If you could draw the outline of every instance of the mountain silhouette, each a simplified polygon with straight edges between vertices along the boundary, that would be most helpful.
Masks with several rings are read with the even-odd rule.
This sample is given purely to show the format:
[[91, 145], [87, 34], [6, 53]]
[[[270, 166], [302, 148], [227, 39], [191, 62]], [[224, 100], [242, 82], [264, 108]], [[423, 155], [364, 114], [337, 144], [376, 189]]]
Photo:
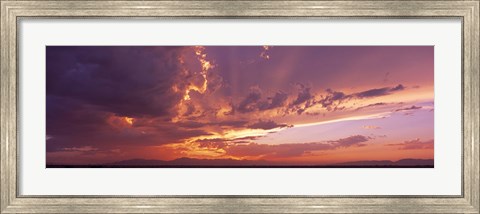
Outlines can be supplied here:
[[[190, 166], [194, 167], [211, 166], [250, 166], [248, 167], [257, 166], [273, 166], [277, 167], [282, 166], [286, 167], [295, 166], [299, 164], [288, 164], [275, 162], [271, 162], [263, 160], [246, 160], [224, 159], [202, 159], [188, 158], [184, 157], [170, 161], [156, 160], [134, 159], [121, 161], [112, 163], [105, 165], [124, 166]], [[399, 166], [433, 166], [434, 164], [433, 159], [400, 159], [402, 160], [394, 161], [385, 160], [379, 161], [363, 161], [347, 162], [329, 165], [328, 166]], [[306, 166], [314, 166], [321, 167], [326, 165], [319, 165], [307, 164]]]
[[402, 160], [394, 161], [385, 160], [377, 161], [363, 161], [347, 162], [336, 164], [338, 165], [342, 165], [363, 166], [433, 166], [434, 164], [434, 160], [432, 159], [400, 159]]
[[135, 159], [127, 160], [106, 164], [107, 165], [135, 166], [139, 165], [144, 166], [148, 166], [146, 165], [153, 166], [242, 166], [246, 165], [250, 166], [259, 165], [266, 165], [273, 164], [263, 160], [246, 160], [224, 159], [200, 159], [190, 158], [182, 157], [184, 158], [179, 158], [171, 161], [155, 160]]

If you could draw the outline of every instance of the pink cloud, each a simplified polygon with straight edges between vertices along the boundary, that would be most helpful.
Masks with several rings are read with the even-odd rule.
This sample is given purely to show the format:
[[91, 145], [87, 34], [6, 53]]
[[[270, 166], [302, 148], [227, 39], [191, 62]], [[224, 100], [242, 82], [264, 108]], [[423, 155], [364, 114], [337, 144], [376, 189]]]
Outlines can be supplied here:
[[420, 139], [418, 138], [413, 140], [407, 141], [402, 142], [404, 143], [388, 144], [386, 145], [389, 146], [397, 146], [402, 150], [407, 150], [426, 149], [433, 149], [434, 147], [434, 140], [420, 141]]

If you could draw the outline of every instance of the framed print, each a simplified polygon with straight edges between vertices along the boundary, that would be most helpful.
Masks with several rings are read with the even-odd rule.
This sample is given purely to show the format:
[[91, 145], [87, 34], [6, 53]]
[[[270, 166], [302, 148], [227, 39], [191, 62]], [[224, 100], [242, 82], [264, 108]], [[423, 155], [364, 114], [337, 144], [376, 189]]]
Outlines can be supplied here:
[[479, 194], [479, 5], [478, 1], [179, 1], [17, 1], [1, 0], [1, 213], [313, 213], [348, 212], [373, 213], [479, 213]]
[[[382, 168], [397, 167], [434, 168], [433, 104], [433, 46], [194, 46], [46, 46], [46, 168], [158, 168], [171, 167], [230, 168], [234, 167], [275, 168], [307, 167], [312, 168]], [[383, 64], [364, 61], [384, 55]], [[357, 70], [364, 70], [365, 81], [360, 80]], [[374, 80], [369, 76], [383, 76], [383, 81]], [[330, 62], [342, 58], [342, 65]], [[79, 63], [93, 68], [78, 67]], [[289, 65], [283, 62], [296, 60]], [[284, 69], [290, 65], [293, 69]]]

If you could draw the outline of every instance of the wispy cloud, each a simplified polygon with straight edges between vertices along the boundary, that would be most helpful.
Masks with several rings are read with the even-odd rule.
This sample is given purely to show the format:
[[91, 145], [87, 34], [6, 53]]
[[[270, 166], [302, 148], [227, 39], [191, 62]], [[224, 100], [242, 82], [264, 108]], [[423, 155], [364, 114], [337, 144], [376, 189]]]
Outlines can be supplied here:
[[369, 125], [365, 125], [361, 127], [364, 129], [380, 129], [380, 127], [379, 126]]
[[359, 135], [355, 135], [349, 137], [323, 142], [304, 143], [290, 144], [280, 144], [276, 145], [268, 144], [251, 143], [247, 144], [239, 144], [234, 146], [230, 146], [225, 149], [227, 155], [240, 156], [255, 156], [262, 157], [266, 156], [273, 157], [286, 157], [301, 156], [310, 152], [316, 151], [331, 150], [350, 147], [355, 146], [365, 146], [364, 142], [367, 142], [370, 138], [365, 136]]
[[382, 96], [388, 95], [394, 92], [403, 90], [406, 88], [401, 84], [398, 85], [394, 87], [391, 87], [377, 88], [364, 91], [353, 94], [352, 96], [359, 98], [366, 98]]
[[408, 150], [427, 149], [433, 149], [434, 145], [434, 140], [421, 141], [419, 138], [416, 139], [408, 141], [404, 141], [403, 143], [389, 144], [386, 145], [389, 146], [393, 146], [397, 147], [402, 150]]

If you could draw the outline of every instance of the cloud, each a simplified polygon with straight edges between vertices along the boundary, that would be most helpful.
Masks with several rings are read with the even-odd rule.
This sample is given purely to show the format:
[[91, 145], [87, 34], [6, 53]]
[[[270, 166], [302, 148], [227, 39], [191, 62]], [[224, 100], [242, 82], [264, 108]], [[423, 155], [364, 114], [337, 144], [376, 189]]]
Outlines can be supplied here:
[[306, 87], [300, 84], [300, 91], [297, 96], [295, 100], [289, 105], [292, 106], [293, 106], [301, 104], [306, 102], [314, 98], [314, 97], [310, 91], [312, 89], [308, 87]]
[[[71, 47], [65, 46], [47, 46], [47, 63], [46, 134], [50, 137], [47, 143], [47, 152], [75, 152], [89, 144], [93, 145], [101, 151], [121, 145], [121, 150], [128, 150], [132, 147], [141, 148], [148, 146], [182, 142], [192, 137], [212, 135], [209, 131], [200, 129], [205, 126], [205, 122], [184, 120], [178, 124], [171, 121], [179, 115], [179, 108], [184, 106], [183, 116], [198, 117], [211, 113], [213, 108], [206, 107], [187, 102], [184, 98], [187, 88], [193, 100], [205, 88], [205, 93], [213, 93], [212, 89], [222, 84], [221, 79], [214, 80], [215, 74], [204, 72], [207, 61], [204, 57], [200, 60], [192, 47], [180, 47], [104, 46], [100, 47], [86, 46]], [[230, 121], [212, 121], [209, 125], [226, 126], [241, 126], [248, 122]], [[208, 90], [204, 87], [206, 83], [206, 76], [212, 78]]]
[[411, 107], [402, 108], [398, 109], [395, 110], [395, 112], [403, 111], [407, 111], [420, 109], [423, 107], [419, 106], [412, 105]]
[[201, 128], [209, 126], [231, 127], [242, 128], [240, 127], [245, 127], [245, 125], [249, 122], [245, 120], [225, 120], [227, 121], [211, 122], [202, 122], [190, 121], [186, 121], [176, 122], [175, 124], [181, 127], [188, 128], [192, 128], [196, 129], [197, 128]]
[[309, 108], [314, 106], [318, 103], [315, 99], [315, 95], [311, 92], [311, 88], [307, 87], [300, 83], [297, 83], [298, 88], [299, 86], [299, 91], [295, 99], [288, 106], [287, 112], [291, 112], [296, 113], [299, 115], [303, 113]]
[[273, 145], [253, 143], [247, 144], [239, 144], [225, 148], [228, 155], [241, 157], [250, 156], [248, 157], [255, 156], [284, 157], [300, 156], [307, 152], [321, 150], [327, 150], [332, 149], [331, 145], [323, 143], [313, 143], [291, 144], [285, 144]]
[[361, 143], [368, 141], [371, 138], [361, 135], [356, 135], [340, 139], [333, 141], [329, 141], [327, 142], [333, 143], [333, 147], [335, 148], [342, 147], [358, 146], [363, 146], [365, 145]]
[[224, 121], [208, 123], [211, 125], [225, 126], [234, 127], [244, 127], [248, 122], [249, 121], [241, 120], [227, 120], [229, 121]]
[[56, 136], [61, 135], [68, 135], [80, 133], [84, 133], [97, 134], [109, 128], [109, 125], [106, 120], [113, 114], [96, 108], [92, 108], [92, 106], [84, 103], [79, 100], [56, 96], [48, 95], [46, 97], [46, 126], [47, 134], [52, 138], [48, 141], [57, 141]]
[[[150, 153], [150, 147], [194, 143], [196, 139], [220, 137], [217, 141], [205, 141], [203, 146], [227, 148], [234, 144], [246, 145], [257, 141], [255, 136], [235, 139], [221, 139], [222, 134], [231, 138], [258, 133], [266, 134], [288, 125], [276, 121], [300, 124], [353, 116], [361, 113], [347, 110], [369, 102], [368, 98], [395, 93], [406, 88], [402, 85], [387, 85], [364, 77], [377, 75], [381, 78], [385, 73], [385, 68], [371, 69], [366, 67], [361, 69], [371, 73], [358, 79], [337, 81], [350, 72], [345, 62], [345, 50], [336, 51], [331, 47], [277, 47], [273, 48], [221, 46], [201, 48], [197, 47], [109, 46], [82, 46], [74, 47], [48, 46], [46, 50], [47, 88], [47, 152], [80, 153], [89, 146], [97, 149], [94, 153], [115, 149], [133, 156], [132, 149], [138, 149], [138, 155]], [[355, 143], [358, 138], [309, 143], [302, 146], [284, 146], [276, 148], [273, 153], [280, 155], [304, 153], [320, 148], [326, 150], [340, 148], [349, 144], [361, 146], [363, 142]], [[370, 90], [346, 91], [368, 85]], [[325, 116], [326, 111], [339, 111], [347, 106], [346, 110]], [[258, 63], [247, 64], [238, 62], [253, 59]], [[305, 116], [299, 114], [324, 115], [325, 118]], [[264, 51], [261, 57], [269, 57], [268, 62], [259, 57], [260, 51]], [[412, 84], [408, 78], [401, 80], [403, 84]], [[261, 150], [273, 149], [269, 146], [259, 146]], [[336, 92], [328, 87], [338, 87]], [[404, 107], [399, 105], [388, 110]], [[393, 72], [388, 79], [397, 75]], [[351, 56], [355, 62], [358, 56]], [[330, 89], [320, 92], [324, 88]]]
[[359, 98], [366, 98], [382, 96], [392, 94], [390, 93], [403, 90], [406, 88], [401, 84], [398, 85], [394, 87], [388, 87], [372, 89], [368, 90], [353, 94], [352, 96]]
[[361, 98], [374, 97], [381, 96], [389, 94], [390, 90], [391, 89], [386, 87], [384, 88], [372, 89], [355, 94], [355, 97]]
[[48, 136], [50, 137], [46, 145], [47, 152], [60, 151], [68, 151], [64, 148], [80, 148], [89, 145], [95, 145], [96, 148], [103, 150], [121, 145], [123, 147], [140, 147], [180, 142], [192, 137], [210, 135], [209, 131], [197, 129], [199, 125], [194, 123], [188, 124], [184, 123], [183, 127], [164, 119], [161, 117], [145, 117], [132, 119], [131, 125], [124, 117], [96, 108], [77, 100], [49, 95], [47, 95], [46, 130]]
[[265, 136], [246, 136], [248, 137], [234, 138], [207, 138], [195, 140], [195, 142], [200, 144], [198, 145], [201, 147], [209, 147], [209, 145], [215, 145], [215, 148], [223, 148], [231, 144], [235, 144], [252, 143], [252, 141], [257, 140]]
[[[401, 84], [394, 87], [377, 88], [351, 94], [347, 94], [343, 92], [339, 91], [335, 91], [330, 88], [326, 89], [326, 94], [322, 95], [320, 100], [315, 103], [321, 104], [323, 108], [324, 108], [328, 111], [333, 111], [342, 110], [346, 108], [345, 106], [341, 106], [342, 103], [355, 98], [358, 99], [370, 98], [387, 95], [399, 91], [403, 90], [406, 88]], [[356, 108], [355, 110], [385, 105], [389, 103], [379, 102], [377, 103], [371, 104], [364, 106]]]
[[404, 141], [403, 143], [391, 144], [387, 144], [387, 146], [394, 146], [399, 147], [400, 150], [409, 150], [428, 149], [433, 149], [434, 147], [434, 140], [421, 141], [419, 138], [416, 139], [408, 141]]
[[405, 87], [401, 84], [397, 85], [397, 86], [390, 89], [390, 91], [393, 91], [391, 92], [396, 91], [400, 91], [405, 89]]
[[224, 148], [228, 155], [243, 157], [248, 156], [265, 156], [278, 158], [279, 157], [290, 157], [299, 156], [315, 151], [331, 150], [356, 146], [364, 146], [363, 142], [367, 142], [370, 138], [365, 136], [359, 135], [355, 135], [349, 137], [323, 142], [302, 143], [290, 144], [276, 144], [278, 145], [253, 143], [232, 145]]
[[370, 104], [356, 108], [355, 110], [358, 110], [368, 108], [380, 106], [384, 106], [389, 104], [388, 103], [381, 102]]
[[238, 104], [237, 110], [241, 113], [245, 113], [252, 112], [258, 109], [257, 103], [260, 101], [261, 97], [261, 93], [259, 90], [255, 90], [251, 92]]
[[98, 149], [99, 148], [95, 148], [91, 146], [85, 146], [81, 147], [78, 147], [64, 148], [61, 150], [66, 151], [71, 151], [86, 152], [97, 151]]
[[201, 128], [206, 126], [207, 124], [199, 122], [193, 121], [186, 121], [182, 122], [177, 122], [176, 124], [181, 127], [188, 128]]
[[146, 116], [170, 116], [175, 113], [174, 109], [183, 96], [184, 92], [188, 86], [194, 83], [198, 76], [193, 69], [186, 73], [179, 61], [180, 56], [188, 49], [181, 47], [152, 47], [130, 46], [105, 46], [101, 47], [87, 46], [68, 47], [64, 46], [47, 46], [46, 66], [47, 94], [79, 100], [83, 103], [93, 105], [97, 108], [123, 116], [135, 117]]
[[198, 112], [195, 106], [191, 103], [187, 103], [183, 105], [187, 106], [186, 107], [186, 108], [185, 112], [181, 115], [185, 117], [192, 116], [196, 113]]
[[237, 107], [238, 112], [243, 113], [247, 113], [257, 111], [264, 111], [278, 108], [283, 107], [286, 103], [288, 96], [286, 93], [280, 91], [275, 93], [275, 95], [262, 100], [262, 93], [259, 87], [253, 87], [250, 92], [244, 99], [240, 101]]
[[52, 151], [46, 151], [46, 161], [47, 165], [75, 165], [80, 164], [87, 165], [106, 162], [109, 160], [113, 160], [114, 158], [123, 157], [124, 153], [117, 149], [100, 149], [88, 146], [80, 147], [65, 148], [64, 150]]
[[[328, 111], [344, 110], [346, 107], [340, 104], [352, 99], [361, 99], [377, 97], [391, 94], [395, 92], [404, 90], [405, 88], [402, 84], [392, 87], [377, 88], [351, 94], [347, 94], [340, 91], [335, 91], [329, 88], [325, 90], [326, 94], [321, 95], [319, 100], [317, 100], [315, 94], [311, 92], [311, 87], [307, 87], [301, 83], [296, 83], [299, 89], [298, 93], [287, 106], [287, 100], [289, 100], [289, 95], [283, 92], [277, 92], [274, 96], [269, 97], [265, 100], [262, 100], [262, 92], [259, 87], [255, 87], [251, 88], [251, 92], [241, 100], [236, 109], [242, 113], [249, 113], [251, 112], [269, 110], [279, 108], [284, 108], [286, 114], [291, 113], [302, 114], [310, 108], [319, 105]], [[381, 102], [357, 108], [356, 110], [383, 105], [387, 105], [387, 103], [381, 103]], [[308, 113], [311, 115], [317, 115], [313, 113]], [[233, 114], [233, 110], [228, 114]]]
[[200, 144], [198, 145], [203, 148], [216, 149], [220, 149], [224, 148], [228, 145], [227, 142], [224, 141], [220, 139], [210, 139], [208, 140], [199, 140], [195, 141]]
[[267, 98], [267, 101], [260, 102], [258, 106], [258, 109], [261, 110], [268, 110], [277, 108], [282, 107], [284, 106], [288, 98], [288, 96], [286, 93], [282, 92], [278, 92], [272, 97]]
[[248, 128], [256, 129], [271, 130], [269, 129], [280, 128], [286, 127], [289, 125], [285, 124], [278, 124], [275, 122], [271, 120], [263, 121], [265, 120], [261, 120], [257, 122], [248, 126]]
[[364, 129], [380, 129], [380, 127], [379, 126], [369, 125], [365, 125], [361, 127]]
[[228, 157], [239, 157], [243, 158], [248, 157], [253, 158], [264, 157], [273, 158], [301, 156], [316, 151], [323, 151], [339, 149], [350, 147], [356, 147], [365, 146], [364, 143], [373, 138], [360, 135], [354, 135], [349, 137], [333, 140], [321, 142], [276, 144], [264, 144], [253, 142], [251, 142], [261, 137], [247, 137], [235, 139], [213, 138], [215, 139], [200, 139], [195, 141], [193, 145], [180, 144], [179, 147], [186, 147], [185, 151], [192, 147], [197, 147], [201, 149], [206, 149], [210, 151], [219, 152]]
[[341, 102], [345, 100], [350, 98], [351, 97], [342, 92], [334, 91], [331, 89], [326, 89], [327, 94], [323, 96], [322, 97], [319, 101], [320, 104], [329, 111], [331, 111], [337, 109]]
[[259, 139], [265, 136], [245, 136], [247, 137], [243, 137], [234, 139], [234, 141], [243, 141], [248, 140], [250, 141]]

